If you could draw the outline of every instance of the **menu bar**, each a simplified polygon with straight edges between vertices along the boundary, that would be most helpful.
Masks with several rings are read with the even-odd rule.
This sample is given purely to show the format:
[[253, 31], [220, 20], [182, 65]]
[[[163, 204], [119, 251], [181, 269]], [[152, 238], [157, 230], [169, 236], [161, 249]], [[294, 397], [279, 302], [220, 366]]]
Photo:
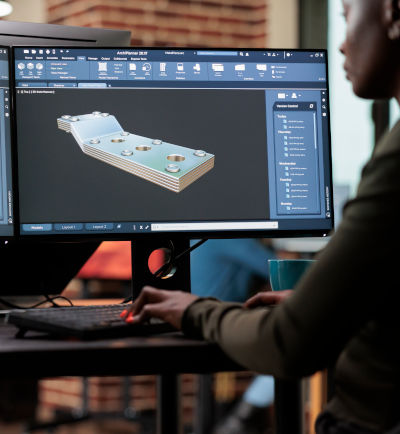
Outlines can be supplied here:
[[66, 47], [68, 48], [52, 47], [14, 47], [14, 56], [16, 60], [90, 60], [99, 61], [103, 60], [116, 61], [165, 61], [177, 59], [184, 61], [198, 61], [200, 56], [205, 61], [211, 61], [217, 57], [223, 58], [228, 61], [236, 61], [237, 59], [244, 58], [252, 62], [263, 60], [272, 62], [278, 60], [296, 63], [325, 63], [326, 52], [322, 50], [304, 51], [306, 50], [253, 50], [249, 51], [227, 50], [215, 50], [171, 49], [119, 48], [96, 48], [92, 47], [84, 48]]
[[[116, 82], [127, 82], [154, 81], [163, 82], [172, 81], [207, 82], [211, 81], [226, 82], [299, 82], [310, 83], [317, 82], [326, 83], [325, 52], [317, 52], [253, 51], [249, 52], [231, 51], [175, 51], [157, 50], [147, 51], [79, 49], [19, 48], [15, 50], [15, 74], [18, 87], [30, 87], [33, 81], [37, 87], [90, 87], [81, 83], [100, 82], [105, 85], [95, 87], [111, 87]], [[66, 86], [61, 83], [72, 83]]]

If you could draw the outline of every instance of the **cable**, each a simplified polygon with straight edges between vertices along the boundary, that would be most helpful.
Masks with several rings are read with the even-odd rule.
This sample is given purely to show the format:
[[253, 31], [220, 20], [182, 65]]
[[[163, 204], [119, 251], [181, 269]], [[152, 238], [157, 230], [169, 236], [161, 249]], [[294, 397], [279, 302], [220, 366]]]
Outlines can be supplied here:
[[[169, 270], [178, 262], [180, 258], [188, 254], [199, 247], [207, 241], [207, 239], [203, 239], [198, 242], [189, 248], [185, 250], [179, 254], [175, 257], [174, 256], [174, 249], [171, 249], [171, 256], [168, 262], [164, 264], [157, 270], [154, 274], [155, 277], [159, 278], [163, 277], [164, 273], [168, 270]], [[171, 243], [173, 247], [173, 245], [172, 241], [169, 242]]]
[[[163, 277], [166, 272], [168, 271], [183, 257], [199, 247], [209, 239], [202, 239], [189, 248], [180, 253], [176, 256], [174, 255], [175, 249], [172, 240], [169, 240], [171, 253], [169, 260], [153, 273], [154, 277], [159, 278]], [[129, 303], [132, 299], [132, 296], [129, 296], [122, 301], [121, 304]]]
[[166, 272], [170, 270], [172, 268], [175, 255], [175, 247], [172, 240], [168, 240], [170, 247], [171, 254], [167, 262], [164, 264], [152, 274], [157, 278], [162, 278]]
[[45, 295], [46, 299], [46, 301], [50, 302], [52, 305], [52, 307], [65, 307], [54, 302], [54, 300], [59, 299], [67, 301], [71, 307], [74, 306], [71, 300], [65, 296], [59, 295], [52, 297], [47, 296], [49, 295]]
[[45, 299], [33, 305], [29, 306], [21, 306], [10, 302], [1, 298], [0, 299], [0, 303], [1, 303], [5, 306], [12, 309], [33, 309], [38, 307], [46, 303], [51, 303], [53, 308], [54, 307], [63, 307], [53, 301], [57, 299], [62, 299], [66, 301], [71, 305], [69, 306], [73, 306], [73, 304], [71, 300], [66, 297], [59, 295], [52, 297], [51, 298], [48, 294], [44, 295]]
[[191, 252], [199, 247], [207, 241], [209, 240], [207, 239], [203, 239], [201, 240], [189, 248], [182, 252], [176, 257], [174, 262], [175, 262], [179, 259], [184, 255]]
[[[173, 243], [170, 239], [169, 241], [171, 253], [169, 260], [164, 264], [153, 274], [156, 278], [160, 278], [168, 271], [183, 257], [199, 247], [209, 239], [202, 239], [189, 248], [175, 256], [175, 248]], [[44, 294], [45, 299], [31, 306], [23, 306], [17, 305], [1, 298], [0, 299], [0, 303], [9, 308], [14, 309], [31, 309], [36, 308], [46, 303], [49, 303], [53, 306], [50, 306], [54, 308], [64, 307], [54, 302], [54, 300], [60, 299], [68, 302], [70, 306], [74, 306], [71, 300], [64, 296], [59, 295], [52, 297], [48, 296], [50, 295]], [[121, 304], [129, 303], [132, 299], [132, 295], [123, 300]]]

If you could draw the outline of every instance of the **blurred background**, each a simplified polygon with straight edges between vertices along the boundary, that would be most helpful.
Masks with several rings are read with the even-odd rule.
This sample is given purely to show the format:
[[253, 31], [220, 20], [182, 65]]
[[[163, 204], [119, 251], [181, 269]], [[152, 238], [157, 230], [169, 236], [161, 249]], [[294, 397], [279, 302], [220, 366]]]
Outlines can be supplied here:
[[[352, 95], [350, 84], [346, 81], [342, 68], [343, 58], [337, 49], [345, 36], [341, 0], [9, 0], [13, 11], [0, 19], [15, 21], [129, 30], [132, 36], [131, 46], [172, 46], [252, 48], [328, 48], [329, 61], [333, 175], [334, 187], [350, 198], [355, 192], [362, 167], [372, 151], [378, 137], [399, 115], [399, 111], [391, 101], [363, 101]], [[154, 432], [155, 386], [154, 377], [116, 378], [63, 378], [42, 380], [38, 385], [38, 402], [31, 395], [19, 400], [18, 409], [11, 402], [2, 414], [8, 414], [9, 421], [0, 422], [0, 432], [7, 434], [22, 432], [18, 419], [35, 412], [42, 418], [50, 417], [57, 411], [74, 411], [78, 413], [86, 410], [116, 412], [124, 417], [108, 422], [92, 422], [63, 426], [51, 432], [62, 433], [97, 433]], [[122, 296], [129, 286], [130, 272], [130, 247], [128, 243], [103, 243], [97, 257], [93, 257], [67, 289], [67, 295], [83, 296]], [[248, 373], [220, 373], [214, 380], [214, 396], [218, 404], [231, 404], [243, 393], [253, 376]], [[185, 432], [192, 432], [196, 406], [196, 377], [184, 374], [182, 383]], [[320, 385], [317, 398], [312, 398], [313, 384], [309, 384], [306, 399], [305, 432], [312, 433], [312, 421], [324, 398]], [[137, 411], [149, 414], [149, 425], [135, 426], [125, 418]]]

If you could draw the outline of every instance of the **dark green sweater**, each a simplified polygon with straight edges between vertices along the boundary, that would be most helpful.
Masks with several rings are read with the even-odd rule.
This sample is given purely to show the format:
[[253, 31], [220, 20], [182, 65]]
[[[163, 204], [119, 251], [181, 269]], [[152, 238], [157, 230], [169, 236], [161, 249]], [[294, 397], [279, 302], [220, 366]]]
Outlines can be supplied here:
[[397, 302], [400, 283], [400, 121], [377, 147], [373, 156], [364, 169], [356, 198], [348, 203], [344, 211], [342, 223], [318, 259], [296, 287], [292, 296], [275, 309], [264, 308], [244, 309], [238, 304], [206, 299], [198, 299], [185, 312], [182, 325], [184, 333], [218, 343], [229, 356], [248, 369], [282, 378], [296, 378], [306, 376], [335, 363], [335, 396], [327, 408], [336, 416], [379, 432], [392, 426], [400, 420], [400, 309]]

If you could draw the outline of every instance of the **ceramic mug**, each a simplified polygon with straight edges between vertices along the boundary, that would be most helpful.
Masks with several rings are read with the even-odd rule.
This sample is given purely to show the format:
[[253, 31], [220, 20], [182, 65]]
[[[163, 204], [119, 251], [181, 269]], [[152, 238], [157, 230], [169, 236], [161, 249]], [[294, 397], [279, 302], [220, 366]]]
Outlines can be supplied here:
[[271, 287], [273, 291], [278, 291], [288, 289], [293, 289], [303, 274], [311, 264], [315, 262], [315, 260], [301, 259], [274, 259], [268, 260], [269, 274]]

